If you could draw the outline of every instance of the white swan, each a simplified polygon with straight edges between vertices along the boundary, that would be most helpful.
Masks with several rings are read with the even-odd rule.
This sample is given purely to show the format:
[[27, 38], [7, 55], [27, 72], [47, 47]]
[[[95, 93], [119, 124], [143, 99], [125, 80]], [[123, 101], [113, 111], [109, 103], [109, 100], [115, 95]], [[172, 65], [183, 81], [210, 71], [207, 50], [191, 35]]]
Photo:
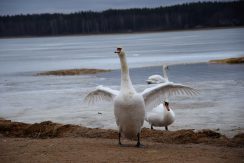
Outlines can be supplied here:
[[129, 70], [126, 60], [126, 56], [122, 48], [117, 48], [116, 52], [120, 58], [121, 70], [121, 86], [120, 91], [114, 90], [107, 87], [101, 86], [96, 87], [96, 89], [88, 94], [84, 99], [89, 103], [96, 102], [102, 100], [113, 101], [114, 105], [114, 113], [116, 121], [119, 131], [119, 143], [121, 146], [121, 135], [127, 138], [132, 138], [137, 136], [137, 142], [136, 146], [139, 147], [141, 146], [140, 139], [141, 128], [144, 122], [145, 114], [145, 110], [146, 108], [150, 109], [160, 104], [160, 99], [167, 94], [177, 94], [194, 95], [198, 92], [196, 90], [189, 87], [178, 84], [174, 84], [169, 82], [166, 84], [159, 84], [153, 87], [145, 89], [142, 93], [137, 93], [134, 88], [130, 79]]
[[[145, 120], [151, 125], [151, 129], [153, 129], [153, 126], [161, 127], [165, 127], [165, 130], [168, 130], [168, 126], [174, 122], [175, 120], [175, 115], [174, 111], [169, 107], [168, 97], [167, 100], [164, 101], [164, 104], [161, 104], [154, 108], [153, 109], [151, 112], [147, 112], [146, 115]], [[153, 75], [148, 78], [147, 83], [149, 84], [153, 84], [164, 83], [169, 82], [168, 75], [167, 77], [166, 69], [168, 69], [168, 66], [164, 64], [162, 69], [163, 71], [163, 77], [160, 75]]]
[[169, 103], [165, 101], [164, 104], [161, 104], [154, 108], [153, 109], [152, 111], [147, 113], [145, 119], [151, 126], [151, 129], [153, 129], [153, 126], [161, 127], [165, 127], [165, 130], [168, 130], [168, 126], [174, 122], [175, 120], [175, 114], [171, 108], [169, 107]]
[[[167, 96], [165, 101], [164, 99], [164, 104], [161, 104], [154, 108], [153, 109], [151, 112], [147, 112], [146, 115], [145, 120], [151, 125], [151, 129], [153, 129], [153, 126], [162, 127], [164, 126], [166, 130], [168, 130], [168, 126], [174, 122], [175, 120], [175, 114], [173, 110], [169, 107], [168, 97]], [[168, 76], [167, 75], [166, 70], [169, 67], [164, 65], [163, 68], [163, 75], [165, 80], [157, 79], [159, 78], [154, 78], [153, 82], [146, 82], [149, 84], [154, 84], [164, 82], [162, 83], [169, 82]]]
[[166, 71], [167, 68], [168, 70], [168, 66], [167, 65], [163, 65], [163, 70], [162, 68], [163, 72], [163, 77], [160, 75], [153, 75], [149, 76], [147, 80], [145, 81], [149, 84], [154, 84], [165, 83], [169, 81], [168, 78]]

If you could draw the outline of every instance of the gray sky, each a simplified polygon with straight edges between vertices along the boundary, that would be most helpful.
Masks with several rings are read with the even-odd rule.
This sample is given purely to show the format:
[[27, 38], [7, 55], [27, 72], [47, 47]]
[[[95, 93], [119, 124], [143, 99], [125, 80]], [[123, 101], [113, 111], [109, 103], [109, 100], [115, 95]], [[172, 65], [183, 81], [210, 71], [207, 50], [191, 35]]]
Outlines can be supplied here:
[[[217, 1], [215, 0], [0, 0], [0, 15], [11, 15], [22, 14], [45, 13], [68, 13], [80, 11], [85, 11], [89, 10], [96, 11], [100, 11], [108, 9], [115, 9], [136, 8], [140, 8], [147, 7], [149, 8], [163, 6], [168, 6], [176, 4], [187, 3], [187, 2], [210, 1]], [[220, 1], [231, 1], [229, 0], [217, 0]]]

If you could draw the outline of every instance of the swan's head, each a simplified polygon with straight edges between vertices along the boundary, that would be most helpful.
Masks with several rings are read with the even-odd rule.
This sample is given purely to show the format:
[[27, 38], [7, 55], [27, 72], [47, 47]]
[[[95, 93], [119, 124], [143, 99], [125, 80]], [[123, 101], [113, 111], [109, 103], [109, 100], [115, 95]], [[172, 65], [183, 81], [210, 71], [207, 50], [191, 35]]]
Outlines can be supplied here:
[[168, 65], [163, 65], [163, 68], [168, 70], [169, 69]]
[[167, 101], [164, 101], [165, 109], [166, 107], [167, 111], [170, 111], [169, 104]]
[[125, 54], [122, 48], [120, 47], [118, 47], [114, 53], [116, 53], [120, 56], [125, 56]]

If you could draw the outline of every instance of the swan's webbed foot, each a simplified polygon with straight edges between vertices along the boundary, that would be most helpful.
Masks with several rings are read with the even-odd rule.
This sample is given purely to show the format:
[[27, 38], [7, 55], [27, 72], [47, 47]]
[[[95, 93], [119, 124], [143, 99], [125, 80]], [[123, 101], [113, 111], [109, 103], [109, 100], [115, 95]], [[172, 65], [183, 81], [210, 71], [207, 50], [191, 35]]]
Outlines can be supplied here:
[[165, 126], [165, 130], [168, 131], [168, 126]]
[[136, 146], [136, 147], [140, 148], [144, 147], [144, 145], [140, 143], [140, 133], [138, 133], [137, 136], [138, 140]]
[[145, 146], [139, 142], [139, 143], [136, 144], [136, 147], [141, 148], [143, 148]]

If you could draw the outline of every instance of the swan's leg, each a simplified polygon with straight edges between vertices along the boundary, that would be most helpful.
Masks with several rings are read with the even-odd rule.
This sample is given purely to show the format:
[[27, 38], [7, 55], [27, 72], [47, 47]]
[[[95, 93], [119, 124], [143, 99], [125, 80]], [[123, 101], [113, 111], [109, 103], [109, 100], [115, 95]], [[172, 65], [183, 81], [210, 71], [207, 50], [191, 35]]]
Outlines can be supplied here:
[[153, 130], [153, 125], [151, 125], [151, 130]]
[[168, 131], [168, 126], [165, 126], [165, 130]]
[[118, 144], [121, 145], [122, 145], [121, 140], [121, 133], [119, 131], [119, 140]]
[[144, 145], [140, 143], [140, 133], [138, 133], [137, 136], [138, 140], [136, 146], [137, 147], [144, 147]]

